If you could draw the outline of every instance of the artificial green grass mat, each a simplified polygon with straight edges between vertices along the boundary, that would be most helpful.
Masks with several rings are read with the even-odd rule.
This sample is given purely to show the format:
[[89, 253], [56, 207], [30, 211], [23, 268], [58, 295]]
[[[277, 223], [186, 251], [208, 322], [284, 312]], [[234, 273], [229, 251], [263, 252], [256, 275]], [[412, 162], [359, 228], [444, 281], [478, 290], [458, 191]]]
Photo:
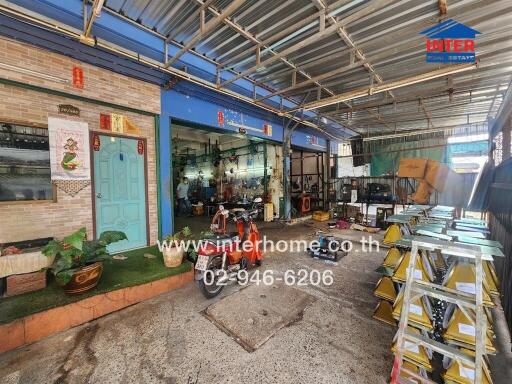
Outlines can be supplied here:
[[[139, 285], [189, 271], [191, 267], [190, 262], [184, 261], [178, 268], [165, 268], [162, 255], [157, 246], [145, 248], [121, 253], [128, 258], [124, 260], [117, 260], [111, 259], [104, 261], [104, 270], [97, 287], [87, 292], [76, 295], [67, 295], [62, 288], [57, 285], [52, 276], [48, 273], [48, 283], [46, 288], [41, 290], [11, 297], [0, 299], [0, 323], [8, 323], [23, 317], [49, 309], [79, 301], [89, 297], [127, 287]], [[153, 260], [143, 256], [148, 252], [156, 256]]]

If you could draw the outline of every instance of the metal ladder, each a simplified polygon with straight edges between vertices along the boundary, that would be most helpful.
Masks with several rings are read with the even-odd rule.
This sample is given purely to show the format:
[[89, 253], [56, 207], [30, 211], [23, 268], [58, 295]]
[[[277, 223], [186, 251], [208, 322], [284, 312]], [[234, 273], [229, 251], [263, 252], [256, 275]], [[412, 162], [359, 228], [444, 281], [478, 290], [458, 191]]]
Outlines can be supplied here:
[[[456, 244], [445, 241], [432, 239], [412, 240], [410, 260], [404, 290], [403, 306], [402, 306], [398, 333], [396, 351], [391, 383], [405, 383], [410, 382], [400, 377], [401, 371], [425, 383], [434, 384], [434, 382], [402, 367], [406, 341], [412, 342], [432, 350], [473, 368], [475, 372], [474, 383], [481, 384], [484, 360], [487, 325], [487, 318], [484, 311], [483, 300], [483, 260], [492, 260], [492, 256], [482, 254], [481, 248], [463, 244]], [[431, 339], [425, 336], [408, 332], [408, 324], [410, 308], [410, 304], [425, 295], [457, 305], [465, 316], [472, 322], [472, 317], [468, 315], [467, 309], [472, 309], [476, 312], [475, 331], [476, 350], [474, 358], [452, 347]], [[474, 260], [476, 270], [475, 295], [467, 294], [436, 284], [414, 279], [414, 270], [420, 249]]]

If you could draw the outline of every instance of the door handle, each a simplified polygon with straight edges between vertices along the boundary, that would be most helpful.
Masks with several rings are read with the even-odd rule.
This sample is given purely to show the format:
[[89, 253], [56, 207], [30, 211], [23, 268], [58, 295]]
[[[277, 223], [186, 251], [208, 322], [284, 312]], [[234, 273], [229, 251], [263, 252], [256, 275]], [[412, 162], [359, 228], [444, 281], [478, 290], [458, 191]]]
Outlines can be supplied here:
[[98, 198], [102, 198], [102, 194], [101, 193], [97, 193], [96, 197]]

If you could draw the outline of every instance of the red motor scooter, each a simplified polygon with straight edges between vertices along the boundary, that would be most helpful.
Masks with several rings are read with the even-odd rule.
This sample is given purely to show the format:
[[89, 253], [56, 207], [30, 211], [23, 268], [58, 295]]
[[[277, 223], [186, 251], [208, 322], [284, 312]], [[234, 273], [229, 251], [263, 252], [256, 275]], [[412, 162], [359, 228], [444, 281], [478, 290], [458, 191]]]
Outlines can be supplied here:
[[[212, 298], [218, 295], [229, 281], [237, 281], [239, 270], [245, 270], [255, 265], [260, 266], [263, 257], [260, 247], [260, 235], [254, 220], [260, 211], [262, 199], [256, 198], [250, 210], [240, 209], [227, 210], [220, 206], [212, 221], [211, 229], [215, 233], [214, 237], [202, 240], [198, 250], [198, 255], [195, 267], [195, 278], [198, 282], [202, 292], [208, 298]], [[227, 224], [230, 216], [237, 226], [237, 232], [227, 233]]]

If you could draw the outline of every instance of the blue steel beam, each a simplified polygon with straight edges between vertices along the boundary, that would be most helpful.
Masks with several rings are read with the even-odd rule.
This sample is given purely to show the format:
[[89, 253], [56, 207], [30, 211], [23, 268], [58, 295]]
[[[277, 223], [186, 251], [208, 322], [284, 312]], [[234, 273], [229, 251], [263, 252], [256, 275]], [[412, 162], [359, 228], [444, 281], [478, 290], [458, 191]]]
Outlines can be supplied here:
[[[226, 96], [218, 96], [214, 92], [202, 89], [195, 85], [185, 82], [179, 82], [173, 89], [165, 92], [169, 94], [166, 98], [167, 102], [172, 103], [172, 108], [168, 109], [172, 118], [192, 123], [215, 128], [238, 134], [240, 126], [248, 127], [246, 135], [250, 136], [282, 143], [283, 133], [283, 119], [271, 113], [258, 113], [246, 107], [244, 103], [230, 101]], [[292, 137], [292, 145], [306, 149], [322, 152], [326, 152], [326, 139], [320, 136], [313, 130], [295, 131]], [[272, 135], [266, 135], [263, 131], [264, 124], [270, 124], [272, 128]], [[218, 115], [220, 111], [223, 115], [223, 125], [219, 124]], [[249, 128], [259, 129], [257, 131]]]

